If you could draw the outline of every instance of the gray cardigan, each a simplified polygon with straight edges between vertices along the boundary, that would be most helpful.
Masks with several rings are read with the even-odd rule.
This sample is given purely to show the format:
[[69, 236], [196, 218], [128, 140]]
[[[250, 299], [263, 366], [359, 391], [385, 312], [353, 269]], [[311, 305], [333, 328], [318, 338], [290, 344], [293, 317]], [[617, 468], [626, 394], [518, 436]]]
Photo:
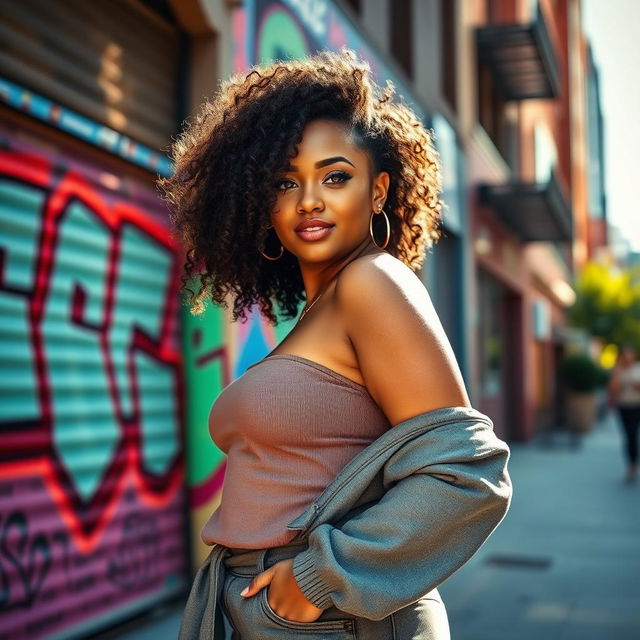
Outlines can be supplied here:
[[297, 539], [308, 539], [309, 547], [294, 557], [293, 572], [298, 586], [313, 605], [325, 609], [332, 605], [353, 615], [379, 620], [412, 603], [441, 583], [475, 554], [505, 516], [511, 502], [512, 486], [507, 467], [510, 451], [508, 445], [496, 436], [490, 418], [473, 408], [461, 406], [442, 408], [417, 415], [394, 426], [355, 456], [306, 510], [286, 526], [299, 532]]

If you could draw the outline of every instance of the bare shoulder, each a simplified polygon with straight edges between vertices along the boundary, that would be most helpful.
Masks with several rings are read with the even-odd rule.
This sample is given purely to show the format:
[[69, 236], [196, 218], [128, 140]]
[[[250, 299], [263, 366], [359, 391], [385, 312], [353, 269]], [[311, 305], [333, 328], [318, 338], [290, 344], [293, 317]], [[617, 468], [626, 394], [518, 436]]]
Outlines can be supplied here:
[[426, 288], [413, 271], [399, 260], [390, 255], [373, 255], [357, 259], [343, 269], [336, 286], [335, 295], [336, 303], [345, 332], [353, 347], [362, 377], [370, 393], [393, 424], [426, 411], [447, 406], [470, 406], [463, 379], [451, 346]]
[[432, 321], [437, 321], [437, 316], [428, 291], [416, 274], [400, 260], [387, 253], [357, 258], [343, 269], [337, 281], [335, 292], [336, 298], [342, 311], [348, 313], [351, 306], [360, 305], [365, 301], [368, 305], [375, 305], [378, 311], [399, 314], [404, 310], [430, 317]]

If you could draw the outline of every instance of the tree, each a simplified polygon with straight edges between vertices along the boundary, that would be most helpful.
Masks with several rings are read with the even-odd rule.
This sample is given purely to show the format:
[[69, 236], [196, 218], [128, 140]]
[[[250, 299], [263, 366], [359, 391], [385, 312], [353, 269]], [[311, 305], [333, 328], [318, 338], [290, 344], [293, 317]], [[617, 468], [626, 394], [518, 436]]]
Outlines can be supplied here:
[[606, 342], [619, 346], [625, 343], [631, 343], [640, 353], [640, 267], [633, 267], [626, 269], [619, 269], [602, 263], [588, 262], [575, 283], [576, 299], [573, 305], [568, 311], [568, 320], [571, 325], [584, 330], [593, 336], [602, 338]]

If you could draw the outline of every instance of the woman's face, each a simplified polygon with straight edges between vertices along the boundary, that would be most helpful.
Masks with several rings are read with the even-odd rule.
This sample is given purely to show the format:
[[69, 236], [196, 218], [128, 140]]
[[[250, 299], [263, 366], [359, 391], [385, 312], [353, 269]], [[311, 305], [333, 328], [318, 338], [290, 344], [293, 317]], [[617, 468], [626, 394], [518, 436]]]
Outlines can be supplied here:
[[[369, 154], [355, 145], [345, 124], [336, 121], [320, 119], [309, 122], [304, 130], [302, 139], [287, 171], [276, 179], [278, 196], [270, 219], [282, 244], [302, 262], [314, 263], [331, 262], [347, 256], [356, 249], [369, 243], [373, 246], [369, 230], [370, 213], [378, 210], [378, 204], [384, 205], [389, 182], [389, 173], [381, 172], [372, 180], [373, 164]], [[315, 218], [331, 225], [327, 231], [301, 233], [295, 229], [304, 221]]]

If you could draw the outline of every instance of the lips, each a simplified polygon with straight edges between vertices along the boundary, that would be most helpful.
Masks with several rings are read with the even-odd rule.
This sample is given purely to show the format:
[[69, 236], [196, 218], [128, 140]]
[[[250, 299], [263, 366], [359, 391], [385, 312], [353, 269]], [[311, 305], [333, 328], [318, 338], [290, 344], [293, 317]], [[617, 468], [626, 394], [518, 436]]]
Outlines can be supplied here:
[[334, 225], [323, 220], [319, 219], [313, 219], [309, 220], [306, 220], [300, 223], [295, 229], [298, 232], [312, 229], [321, 228], [325, 228], [334, 226]]
[[322, 226], [318, 225], [315, 229], [308, 227], [300, 231], [296, 231], [296, 233], [301, 240], [308, 242], [313, 242], [321, 240], [329, 236], [333, 231], [334, 225], [330, 225]]

